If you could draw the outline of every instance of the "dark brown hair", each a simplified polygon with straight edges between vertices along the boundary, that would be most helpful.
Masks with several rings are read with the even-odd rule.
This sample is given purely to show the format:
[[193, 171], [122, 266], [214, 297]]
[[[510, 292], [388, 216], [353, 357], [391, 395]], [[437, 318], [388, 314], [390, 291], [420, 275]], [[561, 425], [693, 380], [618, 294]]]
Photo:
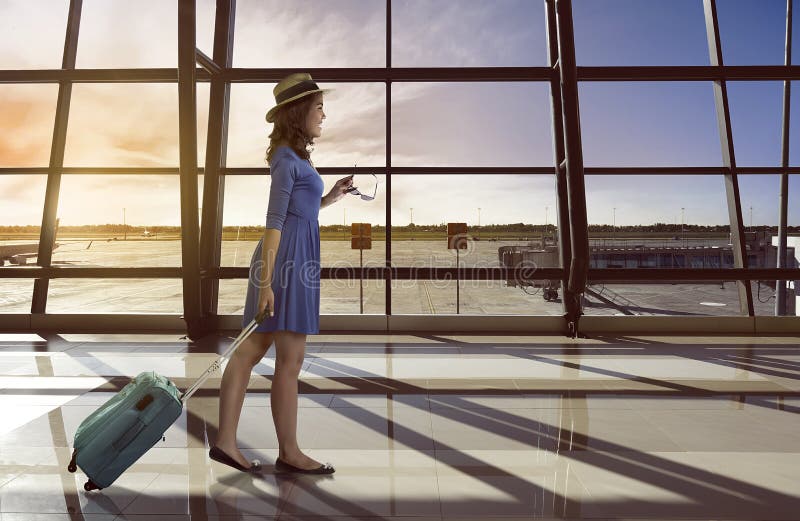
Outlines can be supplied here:
[[273, 131], [269, 134], [270, 142], [267, 150], [266, 159], [269, 164], [277, 148], [282, 145], [290, 146], [300, 158], [310, 161], [310, 152], [307, 147], [313, 146], [313, 139], [308, 137], [306, 133], [306, 122], [311, 106], [319, 101], [320, 92], [312, 95], [308, 95], [287, 104], [275, 112]]

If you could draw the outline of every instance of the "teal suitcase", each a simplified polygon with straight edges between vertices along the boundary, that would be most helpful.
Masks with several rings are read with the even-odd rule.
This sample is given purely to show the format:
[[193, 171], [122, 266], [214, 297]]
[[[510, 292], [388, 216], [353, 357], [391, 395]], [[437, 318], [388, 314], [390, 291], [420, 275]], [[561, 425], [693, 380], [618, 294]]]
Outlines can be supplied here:
[[154, 372], [141, 372], [116, 395], [85, 419], [77, 429], [74, 440], [72, 457], [67, 469], [74, 474], [79, 466], [88, 478], [84, 486], [85, 491], [98, 490], [108, 487], [128, 468], [163, 437], [165, 432], [181, 414], [187, 400], [204, 383], [256, 328], [266, 315], [265, 310], [247, 326], [227, 349], [183, 395], [170, 380]]

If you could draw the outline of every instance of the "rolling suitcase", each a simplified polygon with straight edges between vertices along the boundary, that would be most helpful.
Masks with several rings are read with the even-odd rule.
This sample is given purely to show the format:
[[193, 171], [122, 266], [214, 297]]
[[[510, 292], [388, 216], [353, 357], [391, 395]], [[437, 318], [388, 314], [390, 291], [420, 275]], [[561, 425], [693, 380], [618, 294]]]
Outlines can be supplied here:
[[268, 310], [264, 310], [244, 329], [229, 347], [183, 395], [168, 378], [151, 371], [140, 373], [117, 394], [84, 420], [77, 429], [73, 445], [74, 449], [67, 471], [74, 473], [79, 466], [89, 478], [84, 487], [85, 491], [97, 490], [108, 487], [129, 467], [162, 438], [166, 431], [180, 415], [186, 402], [207, 379], [212, 374], [219, 369], [223, 360], [227, 360], [245, 339], [251, 334], [267, 315]]

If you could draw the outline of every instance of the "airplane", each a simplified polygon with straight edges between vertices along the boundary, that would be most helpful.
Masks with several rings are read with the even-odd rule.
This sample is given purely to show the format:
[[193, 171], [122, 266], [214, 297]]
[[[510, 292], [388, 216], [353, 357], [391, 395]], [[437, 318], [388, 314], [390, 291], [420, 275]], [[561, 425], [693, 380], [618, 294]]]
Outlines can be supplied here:
[[[38, 257], [39, 242], [34, 243], [0, 245], [0, 266], [4, 266], [7, 260], [10, 264], [23, 265], [27, 264], [28, 259]], [[53, 250], [57, 249], [61, 244], [54, 241], [57, 235], [59, 223], [59, 219], [57, 219], [54, 234]]]
[[152, 234], [145, 228], [141, 235], [144, 237], [150, 237]]

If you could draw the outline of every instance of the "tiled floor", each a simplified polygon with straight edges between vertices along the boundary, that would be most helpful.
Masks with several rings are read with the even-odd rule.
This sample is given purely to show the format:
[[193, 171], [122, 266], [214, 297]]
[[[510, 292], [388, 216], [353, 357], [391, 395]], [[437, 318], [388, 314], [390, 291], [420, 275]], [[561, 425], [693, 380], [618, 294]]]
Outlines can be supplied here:
[[242, 474], [207, 459], [208, 444], [216, 435], [218, 378], [211, 379], [161, 441], [107, 490], [83, 492], [84, 475], [66, 472], [74, 434], [80, 422], [141, 370], [157, 370], [184, 388], [211, 363], [230, 338], [208, 339], [197, 346], [171, 335], [0, 335], [0, 521], [34, 520], [357, 519], [469, 520], [514, 518], [683, 520], [688, 519], [800, 519], [800, 338], [607, 337], [579, 340], [551, 337], [452, 335], [370, 335], [310, 336], [302, 374], [298, 430], [300, 445], [315, 458], [333, 463], [338, 472], [325, 478], [291, 477], [273, 473], [277, 444], [269, 408], [269, 387], [274, 368], [273, 350], [254, 370], [241, 419], [240, 442], [246, 455], [267, 462], [261, 475]]

